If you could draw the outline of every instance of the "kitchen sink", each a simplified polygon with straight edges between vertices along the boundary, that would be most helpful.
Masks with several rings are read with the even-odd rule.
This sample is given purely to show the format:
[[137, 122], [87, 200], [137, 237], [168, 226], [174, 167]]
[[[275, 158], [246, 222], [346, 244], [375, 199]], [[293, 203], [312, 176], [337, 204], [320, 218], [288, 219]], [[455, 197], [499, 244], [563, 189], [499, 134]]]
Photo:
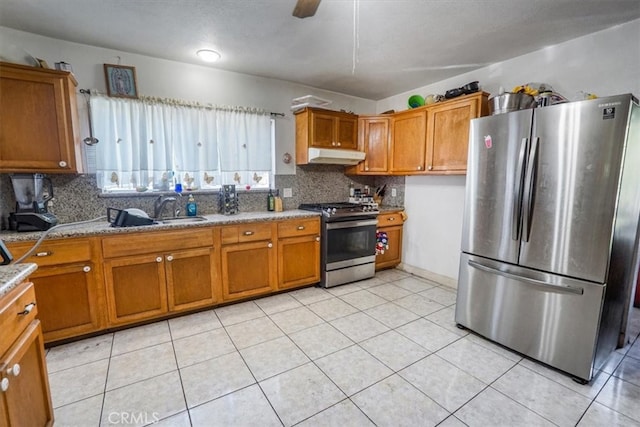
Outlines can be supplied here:
[[157, 221], [158, 223], [163, 224], [174, 224], [178, 223], [181, 224], [196, 223], [200, 222], [207, 221], [207, 218], [200, 216], [183, 216], [179, 217], [171, 217], [162, 219]]

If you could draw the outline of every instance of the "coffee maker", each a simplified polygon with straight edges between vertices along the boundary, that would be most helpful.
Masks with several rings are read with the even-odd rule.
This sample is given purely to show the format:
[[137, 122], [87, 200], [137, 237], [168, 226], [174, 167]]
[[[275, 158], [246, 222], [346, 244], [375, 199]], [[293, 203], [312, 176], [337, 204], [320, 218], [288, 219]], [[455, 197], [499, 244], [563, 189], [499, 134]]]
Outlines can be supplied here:
[[49, 229], [58, 223], [57, 218], [52, 214], [47, 212], [47, 202], [53, 198], [53, 187], [50, 179], [43, 174], [36, 173], [34, 174], [11, 174], [10, 178], [12, 182], [16, 200], [16, 212], [10, 214], [9, 220], [10, 228], [20, 231], [40, 231]]

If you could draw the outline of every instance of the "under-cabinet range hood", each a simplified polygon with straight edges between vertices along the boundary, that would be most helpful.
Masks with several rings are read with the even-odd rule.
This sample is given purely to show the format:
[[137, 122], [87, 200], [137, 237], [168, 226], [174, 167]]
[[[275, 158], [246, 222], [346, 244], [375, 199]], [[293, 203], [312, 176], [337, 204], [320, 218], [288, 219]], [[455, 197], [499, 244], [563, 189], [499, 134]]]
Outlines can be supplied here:
[[340, 149], [330, 149], [308, 148], [308, 162], [315, 164], [330, 164], [355, 165], [365, 159], [365, 153], [360, 151]]

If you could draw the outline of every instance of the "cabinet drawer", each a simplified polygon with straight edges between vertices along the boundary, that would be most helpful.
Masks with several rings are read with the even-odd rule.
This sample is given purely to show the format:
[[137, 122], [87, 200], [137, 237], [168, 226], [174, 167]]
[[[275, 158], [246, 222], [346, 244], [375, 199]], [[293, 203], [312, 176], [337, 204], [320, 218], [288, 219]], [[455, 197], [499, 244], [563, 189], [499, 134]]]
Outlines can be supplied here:
[[221, 234], [222, 244], [231, 244], [245, 242], [268, 240], [273, 239], [272, 225], [269, 223], [248, 223], [223, 228]]
[[402, 225], [404, 221], [402, 212], [394, 212], [390, 213], [378, 214], [378, 227], [383, 227], [397, 225]]
[[[54, 241], [46, 242], [39, 246], [35, 253], [24, 261], [35, 263], [40, 267], [86, 261], [91, 260], [91, 251], [89, 239], [69, 239], [62, 241]], [[16, 259], [23, 255], [32, 247], [34, 242], [28, 243], [13, 243], [8, 246], [10, 250]]]
[[0, 354], [4, 353], [9, 345], [15, 341], [18, 337], [36, 317], [37, 311], [34, 286], [29, 282], [25, 282], [12, 290], [7, 294], [2, 297], [2, 305], [0, 308]]
[[302, 220], [294, 220], [278, 223], [278, 237], [280, 238], [319, 234], [320, 230], [320, 223], [319, 219], [306, 219]]
[[197, 229], [185, 231], [169, 231], [136, 233], [136, 234], [108, 237], [102, 238], [102, 248], [104, 258], [108, 258], [124, 256], [165, 252], [200, 247], [213, 247], [213, 234], [211, 228], [197, 228]]

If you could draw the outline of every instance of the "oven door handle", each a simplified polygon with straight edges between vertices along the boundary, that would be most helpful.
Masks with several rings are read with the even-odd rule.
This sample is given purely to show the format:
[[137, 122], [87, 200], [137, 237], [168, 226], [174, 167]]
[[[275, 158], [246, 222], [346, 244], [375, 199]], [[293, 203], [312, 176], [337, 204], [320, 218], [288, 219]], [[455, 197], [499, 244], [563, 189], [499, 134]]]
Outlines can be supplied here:
[[373, 225], [374, 226], [378, 224], [377, 219], [369, 219], [371, 220], [366, 220], [346, 221], [340, 222], [326, 223], [326, 230], [338, 229], [349, 228], [369, 226]]

